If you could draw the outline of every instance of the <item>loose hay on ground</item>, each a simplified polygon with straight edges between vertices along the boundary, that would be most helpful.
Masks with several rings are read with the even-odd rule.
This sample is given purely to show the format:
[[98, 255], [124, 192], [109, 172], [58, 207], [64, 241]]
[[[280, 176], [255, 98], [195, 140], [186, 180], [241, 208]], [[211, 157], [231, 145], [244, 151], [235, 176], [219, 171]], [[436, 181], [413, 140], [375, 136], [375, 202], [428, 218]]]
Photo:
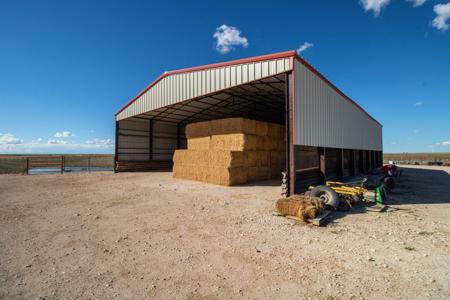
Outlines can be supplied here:
[[299, 195], [294, 195], [287, 198], [284, 198], [277, 200], [275, 206], [278, 213], [284, 216], [293, 216], [298, 217], [301, 221], [305, 223], [309, 220], [314, 219], [318, 215], [324, 211], [325, 206], [322, 200], [319, 198], [308, 197]]

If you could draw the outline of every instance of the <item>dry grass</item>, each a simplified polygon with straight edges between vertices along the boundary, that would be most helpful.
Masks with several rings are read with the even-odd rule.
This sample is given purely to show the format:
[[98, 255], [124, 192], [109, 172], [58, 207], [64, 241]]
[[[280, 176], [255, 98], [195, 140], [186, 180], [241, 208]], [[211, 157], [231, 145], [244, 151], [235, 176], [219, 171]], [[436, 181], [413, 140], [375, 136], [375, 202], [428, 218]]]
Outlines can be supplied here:
[[314, 198], [297, 195], [292, 196], [287, 198], [278, 199], [275, 205], [277, 212], [284, 216], [293, 216], [298, 217], [301, 221], [305, 223], [309, 220], [314, 219], [318, 215], [324, 211], [324, 204], [322, 200], [318, 198]]
[[385, 153], [383, 156], [384, 161], [388, 161], [390, 160], [394, 161], [398, 163], [409, 164], [419, 163], [420, 164], [427, 164], [428, 162], [432, 162], [436, 161], [446, 163], [450, 163], [450, 153]]

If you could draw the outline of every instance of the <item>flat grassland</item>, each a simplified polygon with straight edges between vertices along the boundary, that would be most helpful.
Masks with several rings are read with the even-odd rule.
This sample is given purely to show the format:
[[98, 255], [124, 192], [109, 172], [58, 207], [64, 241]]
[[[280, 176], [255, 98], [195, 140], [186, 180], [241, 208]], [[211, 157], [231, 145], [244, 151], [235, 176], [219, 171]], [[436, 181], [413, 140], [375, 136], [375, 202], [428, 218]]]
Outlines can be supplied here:
[[417, 163], [420, 164], [426, 164], [430, 162], [436, 162], [450, 163], [450, 153], [384, 153], [383, 157], [384, 161], [388, 161], [392, 160], [398, 163], [411, 164]]
[[274, 201], [279, 197], [280, 189], [276, 182], [267, 181], [257, 185], [222, 187], [175, 179], [167, 172], [141, 173], [118, 173], [106, 172], [41, 175], [0, 175], [0, 299], [221, 299], [225, 298], [270, 299], [450, 299], [450, 192], [450, 167], [411, 167], [406, 169], [391, 197], [391, 206], [385, 213], [369, 212], [361, 205], [348, 214], [337, 213], [331, 224], [322, 228], [295, 224], [292, 220], [272, 215]]

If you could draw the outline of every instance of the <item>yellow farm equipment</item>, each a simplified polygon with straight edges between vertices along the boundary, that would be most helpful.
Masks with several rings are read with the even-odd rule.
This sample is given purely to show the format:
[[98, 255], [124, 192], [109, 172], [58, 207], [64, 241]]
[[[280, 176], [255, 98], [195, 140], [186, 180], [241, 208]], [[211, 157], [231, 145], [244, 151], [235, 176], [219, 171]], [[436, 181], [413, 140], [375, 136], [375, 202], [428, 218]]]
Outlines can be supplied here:
[[325, 185], [314, 186], [310, 186], [309, 189], [308, 194], [313, 197], [318, 197], [324, 200], [325, 204], [334, 208], [347, 209], [352, 207], [352, 203], [359, 202], [364, 198], [364, 193], [368, 191], [363, 187], [365, 180], [361, 180], [363, 181], [349, 182], [345, 183], [341, 182], [331, 181], [327, 181]]

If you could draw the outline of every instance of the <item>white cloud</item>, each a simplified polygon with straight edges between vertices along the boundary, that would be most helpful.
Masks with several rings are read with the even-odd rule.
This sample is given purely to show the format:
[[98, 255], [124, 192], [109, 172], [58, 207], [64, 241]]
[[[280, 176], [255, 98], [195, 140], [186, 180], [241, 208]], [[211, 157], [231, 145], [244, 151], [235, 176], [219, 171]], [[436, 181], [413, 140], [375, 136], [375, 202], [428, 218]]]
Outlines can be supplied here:
[[450, 146], [450, 141], [445, 141], [441, 142], [435, 144], [438, 146], [442, 146], [445, 147], [446, 146]]
[[62, 153], [111, 153], [114, 148], [114, 142], [110, 139], [94, 139], [85, 143], [71, 143], [66, 140], [50, 139], [46, 142], [41, 139], [37, 139], [30, 142], [31, 143], [9, 144], [0, 144], [0, 153], [8, 154], [29, 153], [31, 154], [36, 153], [48, 154], [55, 153], [59, 154]]
[[68, 142], [64, 140], [57, 140], [51, 139], [47, 141], [47, 144], [59, 145], [61, 144], [65, 145], [63, 144], [68, 144]]
[[302, 45], [301, 44], [297, 50], [297, 53], [300, 54], [304, 51], [314, 46], [314, 44], [313, 43], [305, 42]]
[[112, 145], [113, 143], [111, 139], [104, 139], [94, 138], [94, 139], [86, 141], [86, 144], [91, 145]]
[[413, 5], [413, 7], [418, 7], [423, 5], [427, 0], [406, 0], [406, 2], [411, 2]]
[[61, 131], [63, 132], [59, 132], [55, 133], [54, 137], [59, 138], [66, 138], [74, 136], [74, 134], [72, 132], [68, 131]]
[[228, 53], [232, 50], [234, 50], [235, 46], [239, 46], [248, 47], [248, 40], [246, 37], [242, 36], [240, 31], [235, 27], [224, 24], [216, 28], [216, 32], [214, 33], [213, 37], [217, 39], [216, 49], [219, 53], [224, 54]]
[[415, 107], [419, 107], [423, 105], [423, 102], [421, 101], [417, 101], [414, 105]]
[[443, 31], [448, 30], [449, 26], [446, 21], [450, 18], [450, 2], [446, 4], [438, 4], [434, 6], [434, 12], [435, 12], [437, 16], [433, 19], [432, 24], [432, 26], [438, 29]]
[[448, 141], [438, 142], [434, 144], [430, 145], [428, 145], [429, 148], [440, 147], [446, 147], [450, 146], [450, 140]]
[[366, 12], [370, 10], [372, 10], [375, 16], [378, 16], [380, 13], [382, 8], [386, 6], [390, 3], [390, 0], [360, 0], [360, 3], [363, 7]]
[[0, 133], [0, 145], [11, 145], [22, 144], [23, 142], [22, 140], [9, 133], [5, 133], [5, 134]]

